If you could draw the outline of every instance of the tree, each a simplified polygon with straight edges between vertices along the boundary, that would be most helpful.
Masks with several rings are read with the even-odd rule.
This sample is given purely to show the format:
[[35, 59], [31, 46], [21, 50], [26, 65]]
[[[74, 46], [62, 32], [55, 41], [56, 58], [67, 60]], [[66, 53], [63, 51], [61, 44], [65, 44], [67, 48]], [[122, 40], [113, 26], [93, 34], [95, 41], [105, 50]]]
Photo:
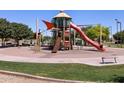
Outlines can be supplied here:
[[6, 45], [5, 44], [5, 38], [9, 38], [11, 36], [10, 25], [10, 24], [6, 19], [0, 18], [0, 37], [2, 40], [2, 46]]
[[118, 43], [124, 43], [124, 29], [123, 31], [115, 33], [113, 36], [114, 38], [117, 42]]
[[33, 38], [33, 31], [30, 29], [32, 28], [30, 28], [26, 25], [25, 24], [17, 23], [14, 22], [12, 23], [11, 24], [12, 36], [13, 40], [14, 38], [17, 43], [17, 47], [19, 44], [19, 40], [25, 39], [29, 39]]
[[[86, 32], [85, 30], [87, 36], [91, 39], [94, 40], [98, 40], [99, 42], [100, 36], [100, 27], [101, 29], [100, 25], [95, 25], [97, 26], [91, 26], [86, 28]], [[107, 41], [109, 38], [109, 31], [108, 27], [102, 26], [102, 39], [103, 41]]]
[[45, 43], [50, 43], [52, 39], [52, 37], [50, 36], [45, 36], [42, 38], [42, 42]]

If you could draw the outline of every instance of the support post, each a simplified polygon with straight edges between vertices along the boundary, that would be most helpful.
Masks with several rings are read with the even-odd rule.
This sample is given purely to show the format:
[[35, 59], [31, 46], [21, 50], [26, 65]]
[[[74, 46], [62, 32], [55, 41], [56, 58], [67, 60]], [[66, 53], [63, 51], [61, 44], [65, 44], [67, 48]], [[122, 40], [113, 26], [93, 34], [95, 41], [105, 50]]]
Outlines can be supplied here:
[[39, 27], [38, 21], [38, 17], [36, 20], [36, 37], [35, 48], [35, 52], [40, 52], [40, 39], [39, 41], [40, 38], [38, 34], [39, 30], [38, 32], [38, 25]]
[[100, 23], [100, 44], [102, 44], [102, 25]]

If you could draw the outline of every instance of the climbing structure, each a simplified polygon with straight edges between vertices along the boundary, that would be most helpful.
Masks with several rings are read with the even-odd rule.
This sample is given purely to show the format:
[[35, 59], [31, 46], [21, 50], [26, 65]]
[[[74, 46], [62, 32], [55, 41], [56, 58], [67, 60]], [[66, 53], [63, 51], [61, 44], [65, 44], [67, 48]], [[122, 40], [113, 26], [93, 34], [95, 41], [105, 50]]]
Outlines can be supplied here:
[[79, 33], [82, 39], [86, 42], [90, 44], [96, 48], [101, 51], [105, 51], [106, 50], [102, 47], [104, 46], [100, 44], [95, 42], [86, 36], [84, 32], [82, 31], [80, 27], [76, 26], [74, 23], [73, 24], [71, 20], [73, 19], [68, 15], [62, 11], [60, 11], [60, 13], [53, 17], [52, 22], [44, 21], [42, 21], [46, 24], [47, 28], [48, 29], [52, 29], [53, 33], [53, 43], [52, 41], [53, 45], [53, 48], [52, 53], [56, 53], [59, 49], [65, 49], [63, 50], [68, 49], [72, 49], [72, 45], [74, 42], [75, 41], [71, 39], [71, 29], [72, 27], [74, 31], [75, 30], [78, 34]]
[[[69, 27], [72, 18], [68, 15], [62, 11], [59, 12], [61, 13], [59, 13], [55, 16], [53, 17], [52, 22], [54, 24], [54, 28], [56, 28], [52, 30], [53, 34], [53, 49], [52, 53], [56, 53], [58, 49], [65, 49], [63, 50], [67, 49], [71, 49], [71, 42], [70, 44], [71, 40], [70, 37], [71, 39], [70, 30], [70, 25]], [[59, 34], [60, 33], [62, 34]]]

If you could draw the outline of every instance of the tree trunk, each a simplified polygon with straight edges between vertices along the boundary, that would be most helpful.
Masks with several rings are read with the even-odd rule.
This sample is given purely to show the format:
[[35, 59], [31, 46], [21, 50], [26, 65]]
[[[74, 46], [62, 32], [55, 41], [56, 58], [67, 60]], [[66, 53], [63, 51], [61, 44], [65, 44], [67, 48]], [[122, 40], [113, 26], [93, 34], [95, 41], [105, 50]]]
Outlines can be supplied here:
[[19, 40], [16, 40], [17, 46], [19, 46]]
[[4, 38], [2, 38], [2, 47], [6, 46], [5, 45]]

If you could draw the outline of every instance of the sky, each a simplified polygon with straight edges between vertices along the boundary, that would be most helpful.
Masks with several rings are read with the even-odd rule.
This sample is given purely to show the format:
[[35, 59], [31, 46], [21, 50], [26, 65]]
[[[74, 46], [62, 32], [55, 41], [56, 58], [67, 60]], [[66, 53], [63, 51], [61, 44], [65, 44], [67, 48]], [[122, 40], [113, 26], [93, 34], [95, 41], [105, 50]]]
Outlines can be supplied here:
[[[124, 24], [123, 26], [124, 18], [124, 10], [65, 10], [64, 12], [66, 13], [72, 17], [72, 21], [76, 24], [79, 25], [96, 24], [103, 24], [101, 25], [109, 27], [112, 26], [112, 33], [114, 34], [116, 31], [116, 23], [115, 19], [118, 19], [121, 23], [122, 21], [122, 29], [124, 29]], [[36, 20], [38, 17], [39, 23], [39, 29], [41, 29], [41, 31], [42, 31], [44, 35], [51, 35], [50, 31], [47, 31], [46, 28], [45, 24], [41, 21], [44, 20], [52, 21], [51, 20], [52, 18], [59, 13], [59, 10], [0, 10], [0, 18], [5, 18], [9, 21], [12, 22], [23, 23], [27, 25], [35, 32], [36, 31], [35, 27], [36, 29]]]

